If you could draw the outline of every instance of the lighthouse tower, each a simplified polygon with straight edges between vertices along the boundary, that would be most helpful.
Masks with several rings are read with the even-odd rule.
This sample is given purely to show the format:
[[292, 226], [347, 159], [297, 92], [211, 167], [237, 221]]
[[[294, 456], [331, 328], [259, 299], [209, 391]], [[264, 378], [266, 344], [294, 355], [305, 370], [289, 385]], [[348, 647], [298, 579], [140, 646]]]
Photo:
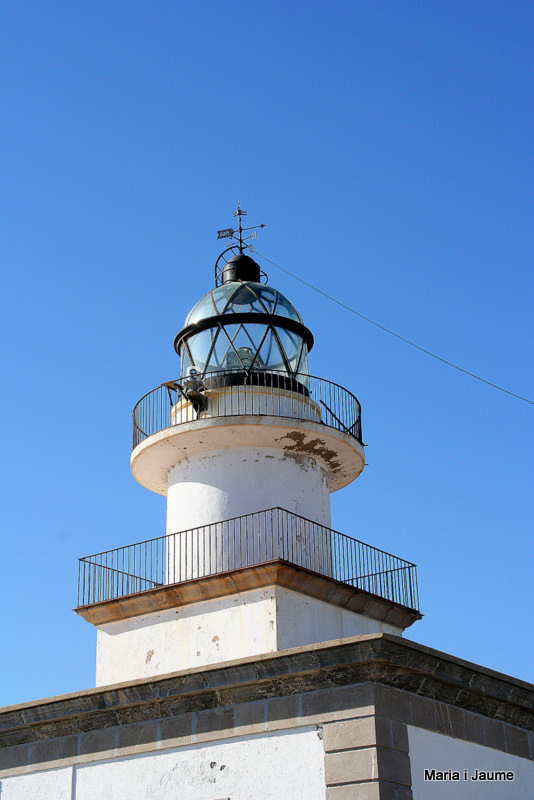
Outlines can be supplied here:
[[291, 302], [270, 284], [251, 255], [241, 220], [246, 212], [237, 207], [238, 228], [218, 232], [233, 241], [216, 262], [215, 286], [194, 305], [173, 343], [180, 360], [180, 376], [143, 396], [134, 409], [134, 444], [131, 460], [132, 474], [142, 486], [167, 498], [167, 524], [164, 536], [81, 560], [79, 613], [97, 626], [97, 686], [167, 673], [354, 635], [385, 632], [399, 635], [418, 618], [414, 565], [331, 529], [330, 494], [354, 481], [364, 468], [360, 404], [351, 392], [328, 380], [310, 375], [308, 360], [314, 337]]

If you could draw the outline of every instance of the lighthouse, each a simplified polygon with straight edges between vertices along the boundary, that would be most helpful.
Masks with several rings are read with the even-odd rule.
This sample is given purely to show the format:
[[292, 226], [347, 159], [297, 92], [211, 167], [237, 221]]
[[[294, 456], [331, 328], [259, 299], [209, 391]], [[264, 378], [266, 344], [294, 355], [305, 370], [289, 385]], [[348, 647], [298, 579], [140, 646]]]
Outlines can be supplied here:
[[218, 232], [232, 241], [215, 262], [215, 283], [190, 310], [173, 343], [179, 360], [179, 376], [144, 395], [134, 408], [131, 468], [134, 478], [148, 490], [166, 496], [167, 510], [165, 535], [80, 560], [80, 597], [77, 612], [97, 627], [96, 686], [163, 674], [360, 634], [387, 633], [399, 635], [418, 618], [415, 566], [332, 528], [329, 496], [358, 478], [365, 465], [360, 403], [351, 391], [309, 371], [314, 336], [291, 301], [269, 282], [251, 253], [251, 228], [243, 228], [244, 211], [237, 205], [238, 228]]
[[351, 391], [313, 373], [313, 334], [291, 301], [269, 282], [255, 261], [238, 206], [238, 228], [218, 232], [232, 241], [216, 261], [214, 284], [185, 316], [173, 343], [179, 360], [174, 378], [145, 394], [134, 407], [131, 470], [140, 485], [167, 498], [167, 527], [152, 538], [80, 559], [77, 613], [97, 628], [95, 688], [0, 709], [0, 784], [6, 800], [42, 797], [83, 800], [107, 794], [115, 800], [168, 800], [171, 796], [188, 800], [391, 800], [426, 800], [435, 785], [441, 798], [458, 796], [446, 787], [462, 783], [461, 796], [478, 797], [478, 781], [484, 781], [484, 797], [504, 796], [495, 782], [506, 782], [506, 798], [525, 800], [534, 781], [534, 686], [414, 642], [402, 635], [419, 618], [416, 566], [336, 529], [330, 514], [330, 493], [348, 488], [364, 468], [360, 403]]

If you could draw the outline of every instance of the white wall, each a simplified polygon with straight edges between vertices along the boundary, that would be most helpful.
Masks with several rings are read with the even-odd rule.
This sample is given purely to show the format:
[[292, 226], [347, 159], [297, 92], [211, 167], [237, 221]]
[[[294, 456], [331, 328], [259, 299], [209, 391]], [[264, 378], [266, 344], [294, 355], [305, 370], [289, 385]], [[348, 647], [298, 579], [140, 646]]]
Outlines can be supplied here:
[[273, 587], [253, 590], [98, 626], [97, 645], [96, 686], [160, 675], [171, 672], [269, 652], [276, 650], [276, 606]]
[[185, 669], [202, 667], [207, 665], [349, 636], [386, 632], [402, 635], [402, 630], [320, 600], [277, 586], [270, 586], [98, 626], [97, 645], [96, 687], [129, 680], [141, 679]]
[[401, 636], [403, 629], [364, 616], [330, 603], [322, 601], [278, 586], [276, 590], [277, 613], [276, 617], [278, 650], [346, 637], [383, 632]]
[[74, 800], [72, 791], [73, 781], [73, 767], [68, 767], [61, 769], [56, 769], [32, 774], [0, 779], [0, 800]]
[[251, 736], [134, 756], [31, 775], [2, 779], [0, 800], [219, 800], [226, 798], [237, 800], [325, 800], [324, 751], [316, 729], [304, 729]]
[[313, 458], [273, 448], [234, 447], [235, 442], [229, 442], [228, 448], [205, 453], [183, 460], [171, 469], [168, 476], [167, 503], [167, 534], [173, 533], [278, 506], [330, 527], [330, 502], [328, 474]]
[[225, 742], [194, 746], [161, 754], [118, 760], [105, 764], [77, 768], [76, 800], [120, 800], [218, 800], [225, 797], [234, 800], [305, 800], [325, 800], [324, 755], [323, 746], [315, 729], [246, 737]]
[[[412, 778], [413, 800], [531, 800], [534, 796], [534, 762], [479, 745], [410, 726], [408, 726]], [[514, 782], [482, 782], [469, 780], [475, 769], [482, 771], [512, 771], [516, 774]], [[449, 770], [458, 771], [462, 780], [455, 782], [448, 781], [440, 782], [424, 780], [424, 769]], [[468, 769], [468, 780], [463, 780], [464, 769]]]

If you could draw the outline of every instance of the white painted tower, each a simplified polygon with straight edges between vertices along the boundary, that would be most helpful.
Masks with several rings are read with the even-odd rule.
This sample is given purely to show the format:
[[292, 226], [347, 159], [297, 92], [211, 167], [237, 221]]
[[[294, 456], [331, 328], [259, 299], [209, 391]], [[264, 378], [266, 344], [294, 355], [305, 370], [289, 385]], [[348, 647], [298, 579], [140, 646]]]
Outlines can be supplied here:
[[265, 283], [261, 269], [246, 251], [238, 206], [239, 230], [221, 232], [237, 240], [216, 261], [216, 285], [192, 308], [174, 342], [181, 361], [180, 377], [145, 395], [134, 408], [134, 447], [131, 458], [132, 474], [143, 486], [168, 498], [166, 536], [82, 560], [82, 596], [78, 612], [97, 626], [97, 685], [150, 676], [347, 636], [382, 631], [399, 633], [421, 616], [417, 611], [413, 566], [331, 529], [330, 494], [356, 479], [364, 465], [359, 402], [351, 393], [329, 381], [309, 375], [308, 358], [314, 339], [295, 308], [280, 292]]

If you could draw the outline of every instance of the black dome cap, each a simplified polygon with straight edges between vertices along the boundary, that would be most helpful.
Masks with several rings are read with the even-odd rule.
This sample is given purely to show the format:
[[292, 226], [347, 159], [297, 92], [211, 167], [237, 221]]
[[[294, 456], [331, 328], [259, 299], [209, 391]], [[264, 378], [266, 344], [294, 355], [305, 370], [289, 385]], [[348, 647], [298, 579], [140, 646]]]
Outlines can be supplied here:
[[224, 267], [222, 277], [223, 284], [234, 281], [253, 282], [260, 282], [261, 269], [259, 265], [249, 256], [242, 253], [238, 253], [229, 260]]

